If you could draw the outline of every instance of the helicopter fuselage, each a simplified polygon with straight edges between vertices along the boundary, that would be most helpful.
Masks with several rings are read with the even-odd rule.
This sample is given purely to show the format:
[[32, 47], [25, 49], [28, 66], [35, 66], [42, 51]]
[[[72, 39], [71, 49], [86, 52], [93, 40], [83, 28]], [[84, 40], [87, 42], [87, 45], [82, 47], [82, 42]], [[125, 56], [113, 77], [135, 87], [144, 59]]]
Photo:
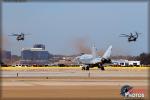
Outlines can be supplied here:
[[129, 42], [134, 41], [136, 41], [137, 38], [135, 37], [129, 37], [128, 40]]
[[24, 40], [24, 34], [20, 34], [22, 35], [18, 35], [16, 39], [19, 41], [20, 40]]

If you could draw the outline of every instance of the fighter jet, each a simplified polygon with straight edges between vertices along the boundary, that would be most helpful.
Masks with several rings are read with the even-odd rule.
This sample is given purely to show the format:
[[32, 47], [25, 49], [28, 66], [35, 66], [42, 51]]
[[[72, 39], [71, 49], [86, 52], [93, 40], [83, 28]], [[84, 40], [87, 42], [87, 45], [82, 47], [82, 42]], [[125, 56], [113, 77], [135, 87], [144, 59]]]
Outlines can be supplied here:
[[97, 66], [99, 69], [104, 70], [105, 70], [103, 64], [110, 63], [111, 63], [110, 54], [111, 56], [112, 46], [110, 45], [102, 57], [101, 57], [96, 54], [96, 50], [95, 45], [93, 45], [92, 50], [92, 54], [84, 54], [80, 56], [77, 56], [75, 59], [75, 61], [79, 62], [77, 63], [81, 65], [80, 68], [81, 66], [82, 70], [89, 70], [89, 68], [92, 68]]

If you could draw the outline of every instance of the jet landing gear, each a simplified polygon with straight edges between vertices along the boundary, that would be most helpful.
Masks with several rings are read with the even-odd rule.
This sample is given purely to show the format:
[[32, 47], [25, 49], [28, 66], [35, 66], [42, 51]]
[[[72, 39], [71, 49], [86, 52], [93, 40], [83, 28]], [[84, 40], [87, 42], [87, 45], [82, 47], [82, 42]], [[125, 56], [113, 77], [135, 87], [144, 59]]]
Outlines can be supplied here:
[[82, 70], [89, 70], [89, 66], [85, 65], [83, 67], [82, 65]]
[[98, 67], [100, 69], [103, 71], [105, 70], [103, 65], [101, 64], [99, 64]]

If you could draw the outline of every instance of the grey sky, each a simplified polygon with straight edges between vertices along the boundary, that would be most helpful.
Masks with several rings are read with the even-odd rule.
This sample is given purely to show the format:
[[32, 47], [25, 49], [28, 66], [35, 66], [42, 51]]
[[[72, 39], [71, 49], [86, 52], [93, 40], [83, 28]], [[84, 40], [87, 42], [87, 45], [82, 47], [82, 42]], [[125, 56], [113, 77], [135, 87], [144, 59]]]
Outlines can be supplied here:
[[[53, 54], [73, 54], [77, 53], [73, 45], [74, 41], [78, 40], [78, 38], [87, 39], [87, 46], [91, 47], [89, 46], [94, 42], [97, 48], [97, 49], [101, 49], [105, 50], [109, 45], [113, 45], [113, 54], [117, 54], [138, 55], [143, 52], [148, 52], [148, 42], [147, 38], [148, 34], [147, 29], [148, 20], [148, 16], [147, 9], [148, 5], [146, 2], [141, 3], [137, 2], [138, 3], [124, 2], [120, 3], [116, 2], [71, 2], [51, 2], [43, 3], [3, 3], [3, 29], [4, 49], [11, 50], [15, 54], [20, 54], [20, 49], [23, 47], [32, 47], [36, 43], [40, 43], [45, 44], [48, 51]], [[137, 31], [142, 33], [136, 43], [128, 43], [126, 38], [119, 38], [119, 34], [134, 32]], [[26, 36], [26, 40], [22, 42], [17, 42], [14, 37], [7, 36], [8, 34], [13, 33], [18, 33], [20, 32], [28, 33], [32, 35]]]

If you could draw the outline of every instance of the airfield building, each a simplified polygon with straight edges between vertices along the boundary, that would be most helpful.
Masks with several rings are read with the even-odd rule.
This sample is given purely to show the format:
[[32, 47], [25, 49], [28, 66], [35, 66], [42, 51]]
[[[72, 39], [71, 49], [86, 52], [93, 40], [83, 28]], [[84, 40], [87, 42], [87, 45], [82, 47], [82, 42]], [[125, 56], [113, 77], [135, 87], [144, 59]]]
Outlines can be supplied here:
[[126, 66], [140, 66], [140, 64], [141, 66], [140, 61], [132, 61], [121, 59], [119, 60], [112, 60], [113, 65]]
[[50, 55], [48, 51], [44, 50], [41, 48], [31, 48], [29, 49], [23, 49], [21, 53], [22, 60], [48, 60]]
[[35, 44], [33, 48], [29, 48], [27, 49], [23, 48], [21, 52], [21, 57], [20, 64], [25, 65], [42, 65], [49, 64], [49, 60], [52, 56], [49, 52], [45, 50], [45, 46], [40, 44]]

